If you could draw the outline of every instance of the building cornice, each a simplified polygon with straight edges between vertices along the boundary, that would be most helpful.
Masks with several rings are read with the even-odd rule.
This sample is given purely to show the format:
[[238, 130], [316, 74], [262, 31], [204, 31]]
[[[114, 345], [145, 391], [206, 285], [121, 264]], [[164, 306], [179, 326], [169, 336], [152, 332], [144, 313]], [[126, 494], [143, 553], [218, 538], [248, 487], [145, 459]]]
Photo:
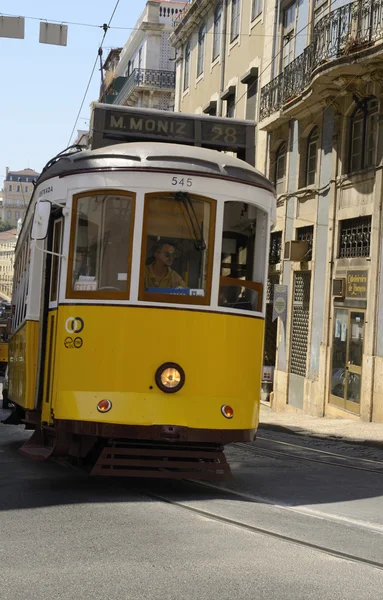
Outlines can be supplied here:
[[176, 48], [180, 46], [190, 34], [193, 31], [198, 27], [207, 13], [211, 10], [212, 6], [211, 0], [195, 0], [190, 4], [186, 5], [184, 10], [174, 22], [174, 30], [170, 37], [170, 41]]

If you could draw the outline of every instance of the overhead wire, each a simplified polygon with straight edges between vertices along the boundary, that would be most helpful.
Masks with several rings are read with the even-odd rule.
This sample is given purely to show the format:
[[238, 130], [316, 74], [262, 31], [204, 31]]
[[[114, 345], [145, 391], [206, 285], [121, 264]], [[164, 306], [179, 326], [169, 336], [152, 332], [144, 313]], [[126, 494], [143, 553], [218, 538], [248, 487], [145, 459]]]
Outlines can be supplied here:
[[97, 64], [100, 58], [100, 52], [102, 52], [102, 47], [108, 31], [116, 11], [121, 0], [117, 0], [111, 16], [107, 24], [102, 25], [104, 32], [101, 42], [100, 42], [97, 54], [86, 88], [79, 110], [68, 141], [67, 146], [69, 146], [78, 121], [90, 86]]

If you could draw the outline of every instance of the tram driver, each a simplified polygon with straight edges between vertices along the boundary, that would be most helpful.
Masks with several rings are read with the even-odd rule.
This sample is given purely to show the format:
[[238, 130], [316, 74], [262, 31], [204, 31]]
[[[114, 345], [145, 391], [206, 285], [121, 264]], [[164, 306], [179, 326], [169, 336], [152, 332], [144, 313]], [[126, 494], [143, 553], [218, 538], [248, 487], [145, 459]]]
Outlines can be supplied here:
[[171, 243], [165, 242], [158, 242], [153, 250], [154, 260], [146, 266], [144, 284], [145, 290], [156, 288], [166, 288], [170, 289], [183, 288], [187, 288], [186, 284], [180, 275], [176, 271], [171, 268], [175, 257], [176, 249]]

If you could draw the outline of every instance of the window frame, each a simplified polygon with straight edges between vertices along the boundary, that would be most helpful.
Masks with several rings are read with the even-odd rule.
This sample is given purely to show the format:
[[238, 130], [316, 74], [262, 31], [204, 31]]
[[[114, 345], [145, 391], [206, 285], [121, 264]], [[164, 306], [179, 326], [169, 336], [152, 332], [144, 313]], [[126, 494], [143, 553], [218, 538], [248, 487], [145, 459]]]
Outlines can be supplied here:
[[239, 38], [240, 32], [241, 7], [241, 0], [231, 0], [231, 9], [230, 32], [230, 43], [232, 43]]
[[212, 56], [212, 63], [219, 58], [221, 53], [221, 46], [222, 24], [222, 20], [223, 6], [221, 0], [216, 6], [214, 12], [213, 21], [214, 19], [213, 33]]
[[152, 192], [144, 195], [144, 210], [142, 230], [142, 239], [140, 265], [138, 300], [151, 303], [167, 303], [175, 306], [179, 304], [211, 306], [211, 300], [214, 255], [215, 249], [215, 237], [217, 204], [217, 200], [196, 194], [192, 194], [192, 200], [196, 200], [208, 203], [210, 207], [208, 246], [208, 254], [205, 296], [189, 296], [147, 292], [144, 290], [144, 281], [147, 256], [147, 242], [148, 206], [151, 198], [168, 198], [175, 192], [169, 191], [167, 192]]
[[[276, 193], [278, 195], [286, 193], [286, 187], [287, 165], [287, 160], [288, 148], [287, 141], [282, 141], [279, 145], [275, 153], [274, 178]], [[278, 163], [283, 153], [285, 162], [284, 167], [284, 177], [279, 180], [277, 179], [278, 171]], [[278, 191], [278, 181], [282, 182], [284, 180], [284, 187], [283, 191]], [[284, 152], [282, 152], [282, 148], [284, 148]]]
[[188, 40], [185, 47], [184, 54], [184, 63], [183, 86], [183, 91], [185, 92], [189, 89], [190, 85], [190, 75], [191, 53], [191, 47], [190, 40]]
[[[318, 151], [320, 139], [319, 128], [316, 124], [312, 129], [307, 139], [306, 150], [306, 161], [305, 178], [305, 182], [306, 186], [315, 185], [317, 179], [318, 157]], [[315, 143], [315, 162], [314, 177], [312, 182], [309, 181], [309, 177], [312, 172], [313, 171], [309, 171], [310, 149]], [[316, 137], [316, 139], [312, 139]]]
[[202, 23], [202, 24], [198, 31], [197, 57], [197, 79], [204, 74], [204, 70], [205, 57], [206, 35], [206, 23]]
[[263, 10], [263, 0], [252, 0], [251, 9], [251, 23], [258, 17], [262, 14]]
[[[369, 150], [368, 145], [368, 139], [371, 129], [369, 126], [369, 119], [375, 115], [379, 119], [379, 99], [375, 96], [370, 96], [358, 103], [357, 102], [350, 119], [349, 134], [349, 151], [348, 172], [351, 174], [367, 169], [374, 168], [376, 165], [377, 151], [377, 145], [378, 137], [376, 132], [374, 138], [374, 155], [372, 163], [368, 165], [367, 155]], [[361, 121], [362, 125], [361, 138], [361, 146], [358, 155], [353, 154], [355, 138], [354, 135], [354, 127], [356, 122]], [[372, 100], [376, 102], [376, 106], [374, 110], [369, 110], [369, 104]], [[353, 166], [353, 156], [359, 156], [358, 163], [356, 167]]]
[[[73, 195], [72, 204], [72, 211], [70, 231], [70, 238], [67, 268], [66, 295], [66, 299], [107, 300], [130, 300], [130, 294], [131, 277], [132, 263], [133, 239], [135, 218], [136, 202], [136, 193], [127, 190], [109, 189], [97, 189], [90, 190]], [[96, 196], [103, 195], [105, 196], [112, 195], [126, 196], [131, 198], [132, 204], [131, 219], [129, 236], [129, 242], [127, 262], [127, 284], [125, 292], [107, 291], [86, 291], [74, 290], [72, 287], [72, 280], [75, 252], [75, 236], [77, 221], [77, 216], [78, 199], [85, 197]]]

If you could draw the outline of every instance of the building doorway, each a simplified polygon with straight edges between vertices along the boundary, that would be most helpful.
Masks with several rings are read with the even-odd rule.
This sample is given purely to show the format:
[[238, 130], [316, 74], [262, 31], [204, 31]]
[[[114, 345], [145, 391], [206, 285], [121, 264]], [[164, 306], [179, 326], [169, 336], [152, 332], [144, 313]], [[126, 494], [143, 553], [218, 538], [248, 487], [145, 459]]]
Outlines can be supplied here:
[[363, 347], [364, 337], [365, 313], [362, 311], [353, 309], [335, 308], [334, 313], [334, 321], [332, 351], [332, 364], [329, 402], [341, 408], [360, 415], [360, 407], [362, 372]]

